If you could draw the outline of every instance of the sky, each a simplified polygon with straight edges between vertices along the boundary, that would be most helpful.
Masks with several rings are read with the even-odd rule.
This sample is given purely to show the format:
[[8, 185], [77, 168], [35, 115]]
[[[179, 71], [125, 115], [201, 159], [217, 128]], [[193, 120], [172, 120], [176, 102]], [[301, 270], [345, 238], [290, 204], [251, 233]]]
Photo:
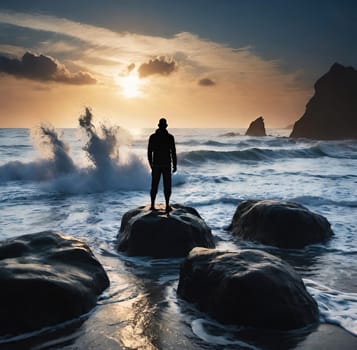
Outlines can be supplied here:
[[327, 72], [334, 62], [357, 68], [357, 1], [335, 0], [163, 0], [60, 0], [0, 0], [0, 127], [33, 127], [43, 122], [50, 123], [56, 127], [75, 127], [86, 106], [90, 107], [97, 120], [128, 128], [155, 127], [159, 118], [166, 117], [170, 127], [206, 127], [243, 128], [259, 116], [264, 117], [266, 127], [287, 127], [301, 117], [318, 78]]

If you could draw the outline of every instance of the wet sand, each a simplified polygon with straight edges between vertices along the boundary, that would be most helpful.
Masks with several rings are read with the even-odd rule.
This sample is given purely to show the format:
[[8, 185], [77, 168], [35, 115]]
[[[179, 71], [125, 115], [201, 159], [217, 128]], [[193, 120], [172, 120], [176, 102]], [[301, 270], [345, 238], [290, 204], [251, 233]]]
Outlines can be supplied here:
[[333, 325], [327, 324], [321, 324], [316, 330], [306, 337], [295, 349], [298, 350], [353, 350], [357, 349], [357, 337], [349, 333], [343, 329], [339, 327]]

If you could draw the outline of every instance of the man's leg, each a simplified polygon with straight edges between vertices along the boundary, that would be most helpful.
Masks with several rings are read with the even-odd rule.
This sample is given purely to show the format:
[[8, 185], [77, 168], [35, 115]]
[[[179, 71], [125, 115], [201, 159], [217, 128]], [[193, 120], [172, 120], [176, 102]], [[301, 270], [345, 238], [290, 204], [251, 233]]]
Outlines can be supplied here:
[[172, 211], [171, 210], [171, 206], [170, 208], [169, 202], [171, 194], [172, 183], [171, 176], [171, 168], [169, 167], [163, 169], [163, 177], [164, 193], [166, 205], [166, 212]]
[[151, 208], [149, 209], [154, 210], [155, 208], [155, 200], [158, 189], [161, 173], [160, 169], [157, 167], [153, 167], [152, 170], [152, 179], [150, 195], [151, 199]]

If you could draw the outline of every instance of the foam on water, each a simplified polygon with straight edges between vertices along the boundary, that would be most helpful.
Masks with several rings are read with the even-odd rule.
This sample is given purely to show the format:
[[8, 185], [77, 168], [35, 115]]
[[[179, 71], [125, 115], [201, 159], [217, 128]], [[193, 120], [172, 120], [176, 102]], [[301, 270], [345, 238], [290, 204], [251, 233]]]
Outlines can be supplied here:
[[[215, 322], [210, 322], [204, 319], [196, 319], [191, 322], [192, 331], [195, 335], [206, 342], [211, 344], [218, 345], [237, 345], [243, 348], [258, 350], [261, 349], [242, 341], [236, 339], [232, 339], [227, 333], [227, 328]], [[206, 329], [207, 324], [215, 327], [219, 327], [223, 331], [224, 335], [214, 335], [209, 333]]]
[[[147, 188], [149, 180], [149, 170], [145, 161], [130, 150], [130, 134], [122, 128], [116, 127], [108, 127], [102, 123], [98, 132], [93, 123], [93, 116], [90, 109], [86, 108], [85, 113], [79, 119], [79, 125], [86, 133], [88, 137], [88, 142], [83, 148], [92, 165], [83, 169], [75, 164], [71, 156], [69, 147], [53, 127], [41, 125], [34, 133], [34, 139], [44, 157], [27, 163], [16, 161], [12, 161], [0, 166], [0, 182], [15, 181], [29, 181], [42, 182], [45, 189], [49, 191], [56, 191], [66, 193], [89, 193], [110, 190], [141, 190]], [[184, 182], [181, 176], [178, 182]]]
[[357, 336], [357, 293], [345, 293], [327, 287], [314, 281], [308, 279], [304, 279], [304, 282], [309, 292], [317, 302], [319, 307], [321, 322], [329, 323], [341, 326], [352, 334]]
[[[175, 136], [178, 154], [178, 173], [174, 174], [172, 201], [196, 207], [211, 229], [217, 240], [218, 249], [232, 250], [246, 248], [262, 249], [283, 257], [304, 277], [308, 290], [318, 302], [322, 321], [336, 324], [356, 335], [357, 312], [356, 279], [356, 186], [357, 182], [356, 141], [323, 141], [301, 140], [270, 136], [258, 138], [235, 135], [221, 138], [222, 130], [206, 129], [171, 130]], [[146, 323], [160, 325], [157, 329], [151, 327], [148, 331], [169, 347], [177, 341], [186, 349], [253, 348], [261, 345], [262, 330], [253, 330], [254, 337], [246, 337], [243, 329], [219, 325], [198, 311], [188, 310], [188, 306], [176, 297], [176, 286], [179, 276], [179, 261], [130, 258], [115, 251], [114, 244], [122, 216], [128, 209], [149, 202], [150, 173], [146, 158], [147, 139], [152, 130], [143, 130], [142, 134], [131, 137], [125, 129], [96, 123], [90, 110], [86, 110], [80, 120], [79, 131], [84, 137], [76, 138], [73, 130], [64, 130], [63, 134], [49, 125], [42, 126], [35, 131], [37, 150], [32, 147], [28, 129], [0, 130], [0, 234], [3, 239], [24, 233], [53, 228], [86, 241], [110, 274], [112, 285], [106, 298], [98, 302], [98, 311], [91, 315], [92, 328], [83, 327], [74, 346], [81, 348], [81, 341], [98, 340], [98, 349], [106, 349], [101, 337], [111, 337], [114, 327], [121, 328], [119, 313], [111, 313], [112, 305], [117, 310], [131, 310], [125, 303], [135, 298], [143, 292], [156, 310]], [[309, 247], [302, 251], [285, 251], [232, 238], [230, 233], [224, 230], [230, 223], [238, 203], [246, 199], [274, 199], [296, 201], [325, 216], [330, 222], [336, 235], [328, 242]], [[146, 319], [139, 307], [137, 315]], [[158, 203], [163, 196], [161, 189], [158, 194]], [[100, 314], [107, 305], [108, 314]], [[281, 345], [281, 334], [275, 344]], [[261, 348], [277, 349], [275, 345]], [[108, 326], [108, 316], [113, 318]], [[123, 293], [123, 285], [128, 286]]]

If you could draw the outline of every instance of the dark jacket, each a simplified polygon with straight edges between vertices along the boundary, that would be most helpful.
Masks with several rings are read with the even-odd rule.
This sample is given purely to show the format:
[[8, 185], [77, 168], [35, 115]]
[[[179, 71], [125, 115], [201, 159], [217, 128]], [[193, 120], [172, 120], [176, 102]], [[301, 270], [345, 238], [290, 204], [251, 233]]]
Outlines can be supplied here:
[[175, 169], [176, 168], [177, 162], [175, 143], [173, 135], [169, 134], [167, 130], [158, 128], [155, 133], [150, 136], [148, 146], [148, 160], [151, 166], [170, 167], [171, 163]]

